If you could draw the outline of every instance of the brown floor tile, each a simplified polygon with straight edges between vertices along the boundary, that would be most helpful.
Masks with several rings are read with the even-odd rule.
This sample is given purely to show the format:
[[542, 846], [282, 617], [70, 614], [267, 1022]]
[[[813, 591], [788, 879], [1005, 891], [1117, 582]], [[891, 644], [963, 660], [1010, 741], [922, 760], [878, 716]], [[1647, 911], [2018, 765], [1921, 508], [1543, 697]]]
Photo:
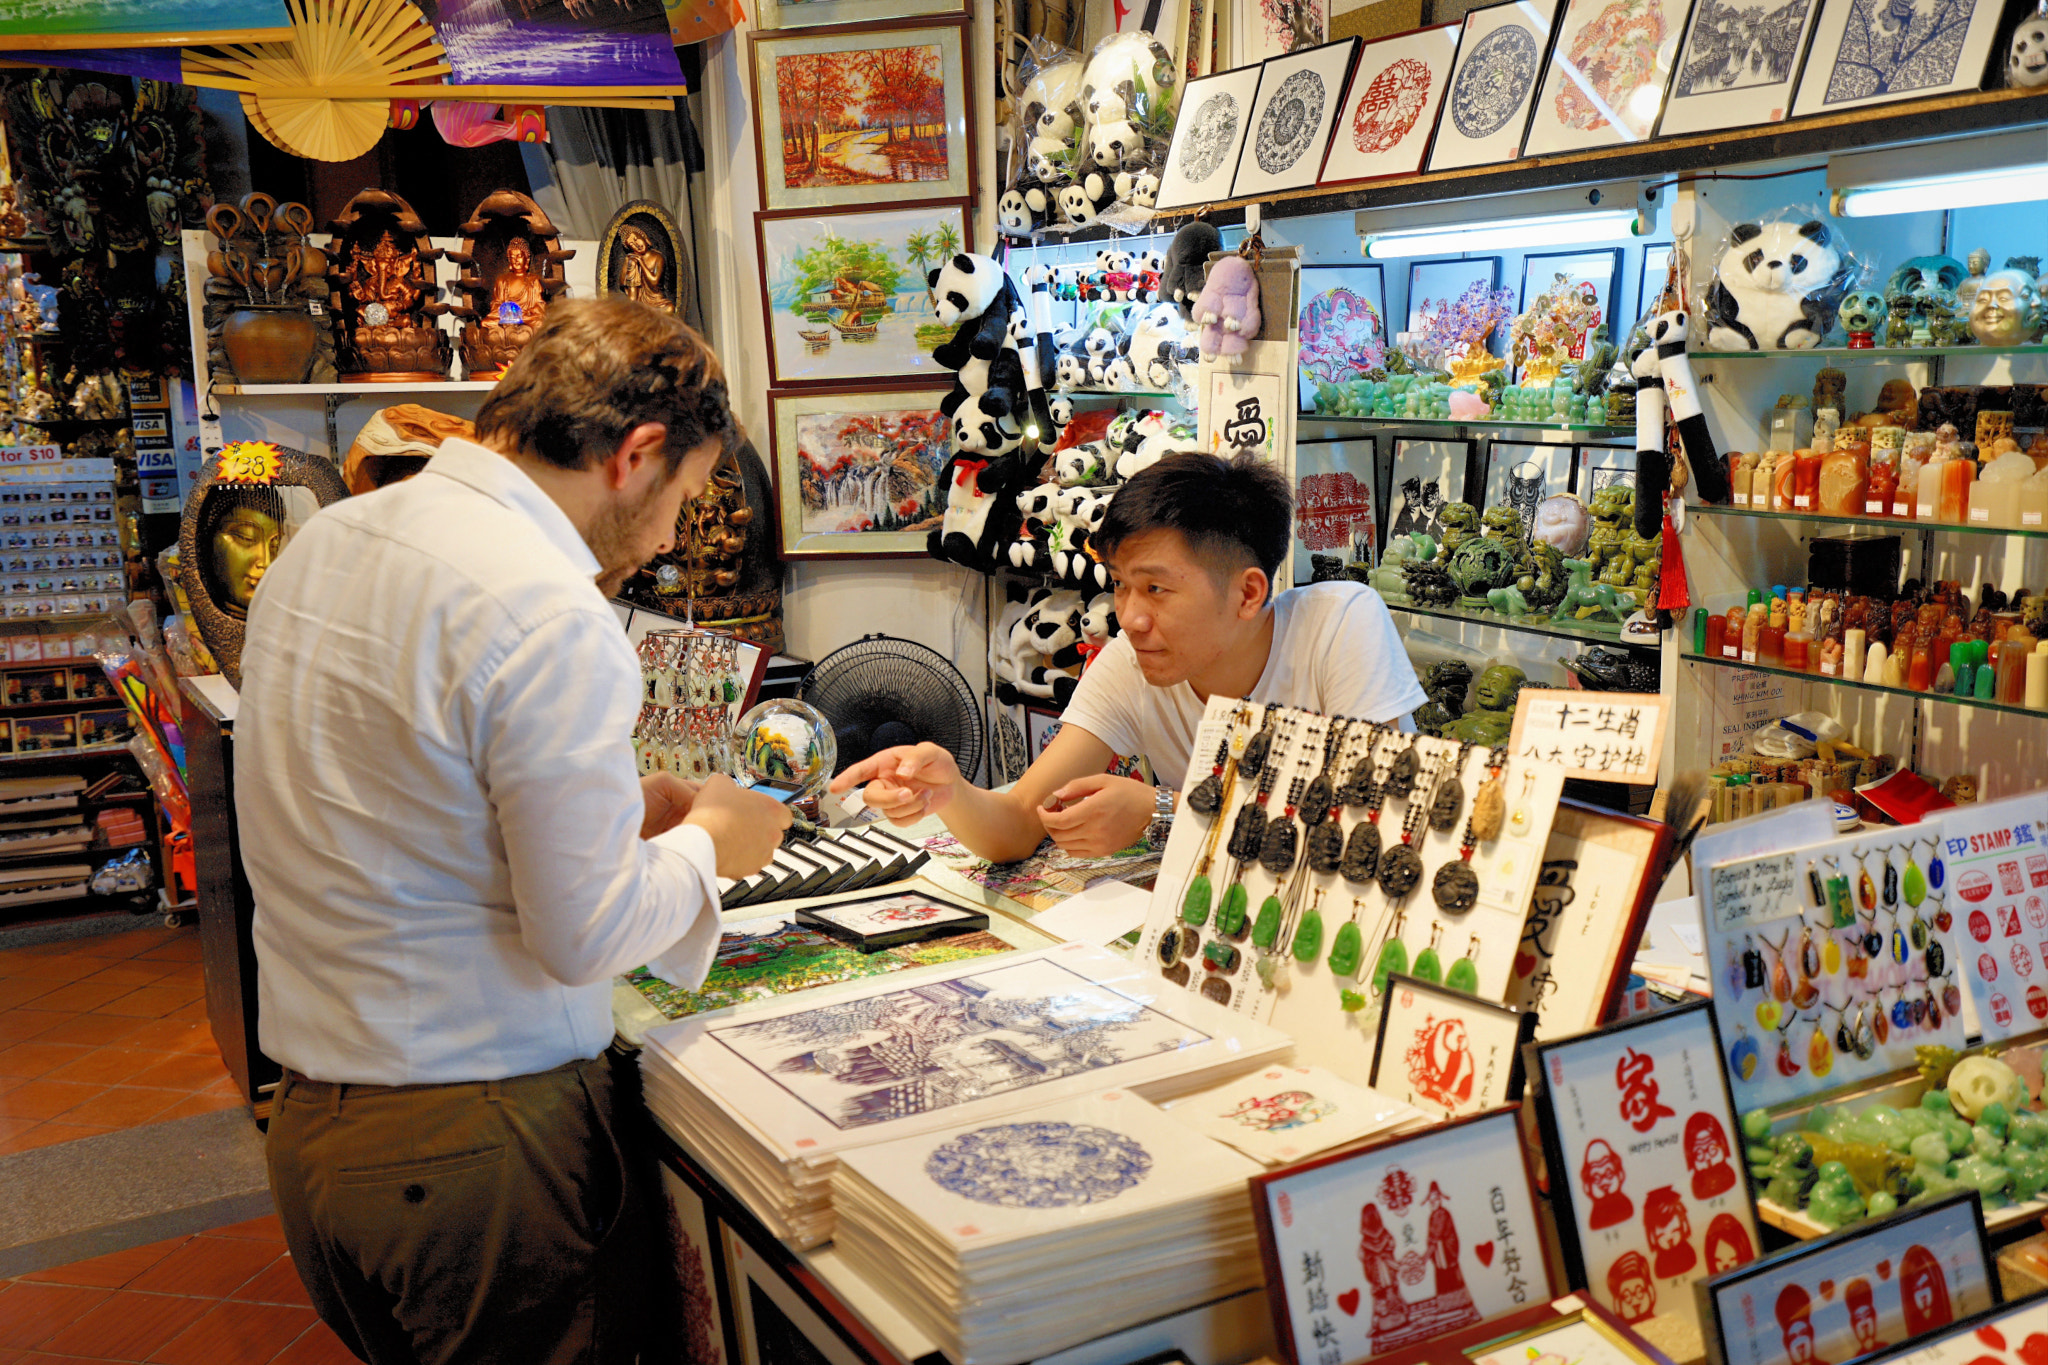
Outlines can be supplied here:
[[97, 1047], [119, 1043], [124, 1046], [137, 1046], [127, 1041], [148, 1026], [150, 1022], [130, 1017], [95, 1014], [76, 1015], [61, 1023], [45, 1024], [34, 1040], [40, 1042], [74, 1043]]
[[40, 976], [0, 977], [0, 1009], [11, 1009], [28, 1003], [55, 990], [63, 989], [69, 982], [46, 979]]
[[175, 973], [183, 970], [183, 964], [130, 960], [104, 965], [95, 962], [96, 969], [80, 979], [87, 981], [140, 986], [172, 979]]
[[112, 1361], [142, 1361], [206, 1314], [213, 1305], [207, 1299], [121, 1291], [40, 1344], [46, 1352]]
[[192, 1239], [132, 1281], [128, 1287], [132, 1290], [214, 1297], [223, 1297], [241, 1286], [283, 1253], [281, 1244], [203, 1235]]
[[160, 1018], [191, 1003], [194, 998], [189, 989], [154, 986], [144, 986], [127, 991], [112, 999], [91, 1006], [94, 1012], [103, 1014], [135, 1017]]
[[128, 1086], [113, 1086], [58, 1116], [63, 1122], [95, 1125], [111, 1128], [130, 1128], [154, 1121], [168, 1109], [186, 1096], [179, 1091]]
[[114, 1289], [123, 1288], [136, 1276], [154, 1265], [189, 1240], [187, 1235], [114, 1252], [88, 1260], [32, 1273], [18, 1278], [28, 1281]]
[[185, 1096], [150, 1121], [158, 1123], [236, 1108], [244, 1106], [244, 1102], [238, 1092], [224, 1095], [196, 1094]]
[[41, 1122], [17, 1136], [0, 1143], [0, 1155], [29, 1150], [54, 1144], [102, 1134], [114, 1130], [103, 1127], [72, 1123], [68, 1120]]
[[205, 1236], [271, 1242], [282, 1246], [285, 1240], [278, 1217], [273, 1213], [235, 1224], [209, 1230]]
[[21, 1117], [12, 1117], [0, 1116], [0, 1143], [19, 1135], [41, 1124], [44, 1120]]
[[39, 997], [34, 1003], [36, 1008], [80, 1012], [97, 1012], [109, 1003], [138, 989], [135, 985], [115, 982], [98, 982], [89, 978], [61, 986]]
[[151, 1084], [143, 1081], [130, 1081], [137, 1073], [159, 1065], [181, 1055], [114, 1047], [89, 1049], [81, 1056], [46, 1073], [46, 1079], [76, 1081], [111, 1085], [126, 1081], [135, 1084]]
[[[70, 941], [65, 945], [70, 950], [60, 955], [91, 957], [124, 960], [178, 941], [183, 937], [179, 931], [158, 927], [132, 930], [117, 934], [91, 936]], [[196, 928], [189, 932], [193, 945], [197, 945]]]
[[48, 1018], [40, 1018], [32, 1012], [15, 1009], [0, 1011], [0, 1049], [31, 1039], [49, 1026]]
[[106, 1087], [85, 1083], [43, 1080], [38, 1079], [23, 1085], [0, 1097], [0, 1115], [19, 1118], [51, 1119], [99, 1095]]
[[199, 987], [199, 993], [189, 1003], [173, 1011], [166, 1017], [179, 1020], [207, 1020], [209, 1016], [208, 1004], [204, 997], [203, 987]]
[[34, 1026], [36, 1030], [31, 1036], [32, 1041], [55, 1041], [44, 1036], [52, 1030], [84, 1016], [80, 1012], [70, 1011], [46, 1010], [32, 1006], [18, 1009], [12, 1012]]
[[273, 1360], [272, 1365], [359, 1365], [358, 1358], [345, 1347], [338, 1336], [322, 1322], [317, 1322]]
[[0, 1290], [0, 1347], [21, 1350], [37, 1347], [109, 1298], [108, 1291], [90, 1288], [13, 1281]]
[[127, 1084], [192, 1092], [198, 1092], [228, 1077], [225, 1066], [216, 1053], [208, 1050], [165, 1055], [145, 1068], [124, 1077]]
[[92, 1049], [81, 1045], [50, 1043], [32, 1040], [15, 1044], [0, 1052], [0, 1075], [25, 1079], [41, 1077], [61, 1066], [77, 1061], [88, 1055]]
[[222, 1302], [149, 1358], [161, 1365], [266, 1365], [317, 1320], [311, 1309], [273, 1305]]
[[123, 1040], [126, 1046], [170, 1052], [186, 1052], [213, 1047], [212, 1032], [203, 1022], [153, 1019], [140, 1024], [136, 1031]]
[[149, 961], [186, 962], [195, 963], [202, 961], [201, 949], [196, 936], [187, 941], [176, 942], [139, 954], [142, 959]]
[[228, 1297], [240, 1301], [288, 1304], [311, 1307], [310, 1301], [290, 1254], [282, 1256], [235, 1291]]

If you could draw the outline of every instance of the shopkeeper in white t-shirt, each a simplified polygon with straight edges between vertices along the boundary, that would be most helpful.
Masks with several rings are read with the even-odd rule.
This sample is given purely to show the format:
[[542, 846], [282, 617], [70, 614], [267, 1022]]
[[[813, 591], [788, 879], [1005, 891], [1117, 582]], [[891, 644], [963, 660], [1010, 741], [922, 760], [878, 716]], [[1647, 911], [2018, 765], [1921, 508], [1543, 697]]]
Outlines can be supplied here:
[[[865, 803], [900, 825], [934, 814], [974, 853], [997, 862], [1024, 858], [1048, 835], [1070, 856], [1101, 857], [1162, 833], [1188, 768], [1191, 745], [1209, 696], [1242, 697], [1375, 722], [1402, 721], [1425, 699], [1385, 605], [1369, 587], [1351, 582], [1323, 582], [1272, 595], [1273, 576], [1290, 547], [1292, 501], [1283, 475], [1263, 459], [1189, 453], [1170, 456], [1129, 480], [1113, 499], [1094, 542], [1115, 576], [1115, 605], [1121, 631], [1083, 675], [1054, 740], [1007, 793], [978, 788], [963, 779], [947, 750], [930, 743], [888, 749], [846, 769], [831, 786], [842, 793], [863, 782]], [[1105, 773], [1117, 754], [1145, 756], [1161, 787]]]

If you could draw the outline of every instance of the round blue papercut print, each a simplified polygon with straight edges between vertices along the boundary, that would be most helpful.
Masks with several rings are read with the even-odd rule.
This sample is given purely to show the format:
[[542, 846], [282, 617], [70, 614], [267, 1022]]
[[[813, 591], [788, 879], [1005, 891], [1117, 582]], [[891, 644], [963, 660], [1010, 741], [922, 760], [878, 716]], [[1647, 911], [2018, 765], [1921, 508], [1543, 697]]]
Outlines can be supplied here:
[[1496, 133], [1521, 107], [1535, 80], [1539, 56], [1535, 37], [1526, 29], [1509, 22], [1481, 39], [1457, 76], [1449, 96], [1453, 121], [1459, 133], [1470, 139], [1481, 139]]
[[1109, 1200], [1140, 1183], [1150, 1171], [1153, 1159], [1139, 1143], [1120, 1133], [1094, 1126], [1059, 1122], [1026, 1122], [993, 1126], [960, 1135], [937, 1148], [927, 1159], [925, 1172], [939, 1187], [973, 1201], [1009, 1208], [1045, 1209], [1078, 1206]]

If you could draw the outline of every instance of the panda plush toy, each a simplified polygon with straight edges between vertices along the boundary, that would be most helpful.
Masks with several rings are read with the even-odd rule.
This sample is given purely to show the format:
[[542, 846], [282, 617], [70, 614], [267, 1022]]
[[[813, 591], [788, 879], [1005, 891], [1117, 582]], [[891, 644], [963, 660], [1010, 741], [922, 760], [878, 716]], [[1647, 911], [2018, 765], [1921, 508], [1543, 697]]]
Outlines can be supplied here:
[[1015, 496], [1032, 482], [1021, 424], [1032, 403], [1012, 320], [1025, 310], [1014, 286], [1000, 263], [984, 256], [960, 252], [927, 274], [939, 323], [958, 327], [954, 335], [933, 350], [934, 363], [955, 372], [955, 383], [939, 406], [950, 422], [954, 454], [940, 472], [940, 485], [946, 492], [946, 511], [926, 543], [932, 556], [989, 573], [1004, 559], [1022, 521]]
[[1079, 592], [1059, 589], [1038, 600], [1024, 616], [1020, 631], [1027, 647], [1037, 656], [1036, 664], [1023, 668], [1017, 689], [1027, 696], [1051, 699], [1063, 707], [1073, 694], [1082, 663], [1080, 626], [1086, 603]]
[[1719, 350], [1809, 349], [1820, 345], [1835, 322], [1841, 300], [1857, 273], [1827, 225], [1812, 219], [1802, 224], [1789, 222], [1743, 223], [1731, 229], [1729, 241], [1705, 300], [1708, 348]]
[[1105, 182], [1094, 195], [1082, 184], [1067, 184], [1057, 192], [1057, 205], [1065, 222], [1083, 226], [1094, 223], [1114, 199], [1113, 189]]
[[1028, 237], [1037, 229], [1052, 221], [1056, 213], [1053, 194], [1037, 177], [1027, 175], [998, 199], [997, 220], [1000, 230], [1007, 235]]
[[1080, 621], [1081, 642], [1079, 648], [1083, 658], [1083, 673], [1091, 665], [1100, 652], [1120, 631], [1114, 608], [1114, 594], [1104, 592], [1096, 595], [1088, 601]]
[[2037, 89], [2048, 85], [2048, 14], [2038, 11], [2022, 19], [2015, 29], [2010, 43], [2006, 68], [2008, 87]]

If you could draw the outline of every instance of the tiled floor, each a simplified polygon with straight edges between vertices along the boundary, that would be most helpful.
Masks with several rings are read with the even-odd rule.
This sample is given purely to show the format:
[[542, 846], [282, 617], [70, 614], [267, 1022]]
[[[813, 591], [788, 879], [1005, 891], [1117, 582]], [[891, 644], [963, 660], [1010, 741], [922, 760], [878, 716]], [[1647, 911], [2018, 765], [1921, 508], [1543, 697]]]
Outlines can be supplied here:
[[89, 1362], [150, 1362], [173, 1365], [345, 1365], [355, 1359], [313, 1314], [273, 1215], [198, 1235], [178, 1238], [0, 1282], [0, 1365], [85, 1365]]
[[0, 952], [0, 1154], [235, 1106], [242, 1100], [220, 1059], [205, 1017], [198, 931], [151, 926], [114, 934]]

